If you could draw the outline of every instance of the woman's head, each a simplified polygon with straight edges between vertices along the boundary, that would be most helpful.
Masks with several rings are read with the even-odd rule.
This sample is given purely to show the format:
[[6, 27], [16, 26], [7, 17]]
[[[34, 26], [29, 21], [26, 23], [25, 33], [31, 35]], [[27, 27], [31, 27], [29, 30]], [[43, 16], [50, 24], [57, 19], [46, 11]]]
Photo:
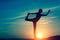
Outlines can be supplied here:
[[42, 9], [39, 9], [39, 13], [42, 13]]

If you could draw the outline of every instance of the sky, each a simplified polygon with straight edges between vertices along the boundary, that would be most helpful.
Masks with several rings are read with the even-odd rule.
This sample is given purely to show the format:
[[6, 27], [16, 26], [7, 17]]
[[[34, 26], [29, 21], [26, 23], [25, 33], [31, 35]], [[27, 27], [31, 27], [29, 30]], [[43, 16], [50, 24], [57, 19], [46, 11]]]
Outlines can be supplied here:
[[[43, 34], [44, 37], [48, 37], [56, 35], [60, 35], [60, 30], [59, 32], [60, 28], [59, 25], [60, 27], [60, 22], [59, 24], [60, 20], [60, 10], [59, 12], [60, 8], [60, 0], [0, 0], [0, 38], [33, 38], [33, 23], [28, 21], [25, 21], [25, 19], [28, 13], [31, 13], [38, 12], [39, 9], [43, 9], [43, 13], [41, 14], [46, 14], [50, 8], [51, 12], [50, 13], [48, 16], [46, 16], [43, 17], [42, 15], [41, 19], [37, 22], [37, 28], [36, 32], [39, 33]], [[33, 16], [29, 16], [33, 18], [34, 16], [35, 18], [35, 15], [31, 15]]]

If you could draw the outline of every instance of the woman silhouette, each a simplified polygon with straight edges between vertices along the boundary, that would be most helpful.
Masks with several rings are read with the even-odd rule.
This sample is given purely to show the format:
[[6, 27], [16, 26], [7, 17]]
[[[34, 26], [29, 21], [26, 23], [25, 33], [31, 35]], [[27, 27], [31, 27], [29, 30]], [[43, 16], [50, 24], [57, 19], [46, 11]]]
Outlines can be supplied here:
[[[47, 16], [49, 14], [50, 10], [48, 10], [47, 14], [40, 14], [43, 12], [42, 9], [38, 9], [40, 10], [36, 13], [28, 13], [27, 17], [25, 18], [26, 21], [30, 21], [33, 22], [34, 30], [34, 39], [36, 39], [36, 25], [37, 21], [42, 17], [40, 16]], [[31, 14], [36, 14], [36, 17], [32, 19], [29, 19], [28, 16]]]
[[[39, 9], [39, 12], [35, 13], [28, 13], [28, 14], [25, 20], [28, 21], [37, 22], [41, 17], [42, 16], [47, 16], [49, 14], [50, 10], [49, 9], [47, 14], [40, 14], [42, 13], [42, 9]], [[27, 17], [31, 14], [36, 14], [36, 17], [32, 19], [30, 19]]]

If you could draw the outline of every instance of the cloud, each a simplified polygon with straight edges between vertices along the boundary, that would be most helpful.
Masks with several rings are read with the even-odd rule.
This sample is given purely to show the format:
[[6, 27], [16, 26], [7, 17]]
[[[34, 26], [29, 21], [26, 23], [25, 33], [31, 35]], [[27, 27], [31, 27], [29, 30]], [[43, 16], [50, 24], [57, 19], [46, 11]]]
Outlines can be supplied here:
[[18, 17], [9, 18], [7, 19], [12, 19], [10, 20], [21, 18], [26, 17], [24, 16], [16, 16]]
[[[11, 20], [12, 20], [24, 17], [27, 16], [25, 14], [29, 12], [34, 12], [39, 11], [37, 9], [33, 10], [32, 8], [32, 10], [24, 12], [24, 15], [19, 16], [11, 18], [7, 18]], [[56, 7], [47, 8], [43, 9], [43, 12], [45, 12], [49, 10], [49, 9], [53, 11], [54, 10], [57, 8], [59, 8], [60, 6], [56, 6]]]
[[50, 19], [54, 19], [58, 17], [56, 16], [51, 16], [53, 17], [43, 18], [40, 20], [39, 21], [40, 24], [48, 24], [53, 22], [54, 21]]
[[50, 19], [54, 19], [58, 17], [56, 16], [52, 17], [49, 17]]
[[49, 21], [41, 23], [42, 24], [48, 24], [52, 22], [53, 21]]
[[52, 17], [44, 18], [41, 19], [53, 19], [57, 18], [57, 16], [53, 16]]
[[60, 8], [60, 6], [55, 6], [57, 7], [46, 8], [42, 11], [45, 12], [50, 9], [51, 10], [53, 11], [54, 10], [57, 8]]

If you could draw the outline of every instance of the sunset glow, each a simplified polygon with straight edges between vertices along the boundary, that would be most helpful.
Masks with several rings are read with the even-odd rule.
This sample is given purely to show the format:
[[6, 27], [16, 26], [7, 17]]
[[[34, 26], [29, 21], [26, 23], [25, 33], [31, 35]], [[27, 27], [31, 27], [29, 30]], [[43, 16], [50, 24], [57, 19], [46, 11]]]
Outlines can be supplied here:
[[38, 39], [44, 38], [43, 35], [44, 34], [38, 33], [36, 35], [37, 40]]

